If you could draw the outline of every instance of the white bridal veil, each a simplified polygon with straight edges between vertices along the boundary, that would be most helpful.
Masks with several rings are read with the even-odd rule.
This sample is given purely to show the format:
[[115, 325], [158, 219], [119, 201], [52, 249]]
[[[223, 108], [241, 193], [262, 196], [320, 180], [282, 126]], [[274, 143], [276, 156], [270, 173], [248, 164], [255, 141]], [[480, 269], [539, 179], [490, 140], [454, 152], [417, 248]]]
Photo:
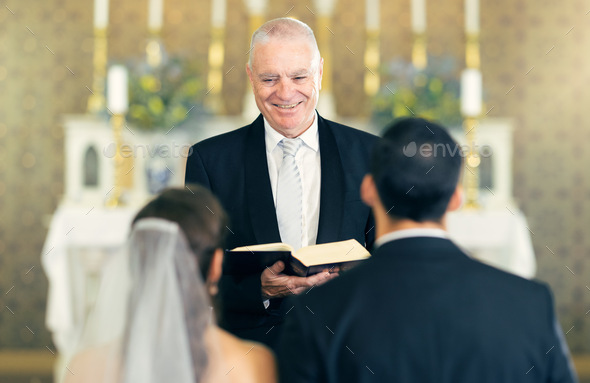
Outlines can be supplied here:
[[205, 344], [205, 333], [210, 320], [209, 302], [195, 256], [190, 250], [182, 231], [175, 222], [155, 218], [145, 218], [134, 224], [127, 251], [119, 254], [111, 260], [100, 288], [96, 304], [88, 318], [78, 352], [69, 365], [66, 381], [141, 383], [169, 382], [182, 383], [201, 382], [208, 364], [207, 348]]

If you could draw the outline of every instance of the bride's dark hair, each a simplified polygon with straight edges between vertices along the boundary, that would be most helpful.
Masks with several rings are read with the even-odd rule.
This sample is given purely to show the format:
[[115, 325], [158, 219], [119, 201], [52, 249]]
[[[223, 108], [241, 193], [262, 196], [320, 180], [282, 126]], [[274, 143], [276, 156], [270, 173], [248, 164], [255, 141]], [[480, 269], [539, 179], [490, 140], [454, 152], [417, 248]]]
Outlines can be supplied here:
[[183, 231], [192, 251], [196, 256], [203, 280], [205, 281], [215, 249], [224, 247], [224, 243], [227, 230], [227, 216], [219, 201], [210, 191], [201, 186], [188, 184], [184, 189], [178, 188], [170, 188], [165, 190], [141, 209], [133, 220], [133, 224], [143, 218], [160, 218], [177, 223]]

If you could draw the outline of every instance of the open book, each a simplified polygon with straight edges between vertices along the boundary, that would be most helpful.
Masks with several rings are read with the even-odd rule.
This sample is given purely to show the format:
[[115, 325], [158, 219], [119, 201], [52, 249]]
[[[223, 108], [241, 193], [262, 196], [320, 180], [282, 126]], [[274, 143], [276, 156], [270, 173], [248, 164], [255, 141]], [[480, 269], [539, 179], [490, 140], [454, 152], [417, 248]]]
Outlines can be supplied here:
[[315, 274], [324, 270], [339, 271], [348, 270], [372, 255], [356, 240], [351, 239], [344, 241], [315, 245], [302, 248], [294, 252], [290, 245], [282, 243], [275, 243], [240, 247], [226, 251], [223, 269], [225, 275], [247, 275], [261, 272], [267, 267], [280, 260], [286, 263], [284, 273], [290, 275], [307, 276]]

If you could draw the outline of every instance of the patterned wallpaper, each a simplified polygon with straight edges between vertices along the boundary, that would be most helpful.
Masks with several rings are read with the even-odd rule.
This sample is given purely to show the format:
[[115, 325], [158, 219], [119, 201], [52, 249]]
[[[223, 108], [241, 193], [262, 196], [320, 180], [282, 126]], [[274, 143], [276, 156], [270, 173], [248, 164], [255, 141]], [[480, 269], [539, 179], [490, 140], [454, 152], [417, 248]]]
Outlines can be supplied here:
[[44, 315], [47, 283], [40, 264], [40, 255], [46, 232], [45, 224], [55, 208], [63, 190], [63, 137], [60, 121], [62, 114], [82, 111], [85, 107], [87, 91], [84, 86], [91, 80], [87, 68], [91, 58], [92, 41], [90, 35], [91, 8], [74, 0], [29, 4], [14, 1], [3, 2], [0, 11], [0, 262], [0, 345], [4, 348], [43, 348], [51, 344], [49, 335], [44, 328]]
[[484, 56], [484, 80], [488, 94], [488, 110], [494, 106], [490, 116], [513, 116], [516, 120], [514, 140], [514, 192], [517, 200], [528, 218], [538, 263], [538, 278], [548, 282], [553, 288], [559, 315], [571, 349], [575, 352], [588, 352], [590, 348], [587, 341], [590, 329], [587, 314], [590, 307], [590, 269], [584, 259], [590, 248], [590, 242], [585, 239], [585, 225], [589, 219], [586, 199], [590, 196], [586, 165], [590, 159], [583, 146], [586, 139], [590, 138], [590, 116], [586, 111], [590, 96], [587, 86], [590, 75], [590, 68], [584, 64], [590, 42], [588, 19], [589, 6], [580, 1], [558, 2], [548, 0], [534, 3], [519, 1], [496, 4], [485, 2], [482, 11], [494, 16], [484, 19], [483, 28], [491, 31], [486, 34], [482, 33]]
[[[590, 83], [590, 67], [583, 61], [590, 45], [589, 6], [578, 0], [563, 2], [544, 0], [532, 3], [521, 0], [500, 0], [495, 2], [482, 1], [482, 61], [486, 106], [490, 116], [515, 118], [514, 186], [515, 197], [528, 218], [538, 261], [538, 277], [553, 287], [560, 319], [572, 351], [590, 353], [590, 331], [586, 314], [590, 306], [590, 269], [583, 260], [590, 247], [585, 235], [590, 193], [590, 182], [585, 175], [590, 153], [584, 147], [585, 140], [590, 138], [590, 116], [586, 111], [590, 96], [586, 83]], [[85, 112], [92, 71], [92, 0], [48, 0], [43, 2], [8, 0], [0, 4], [0, 321], [0, 348], [44, 348], [51, 345], [50, 336], [43, 327], [47, 283], [40, 266], [40, 255], [47, 229], [46, 225], [64, 190], [62, 115]], [[338, 112], [345, 117], [367, 115], [367, 100], [363, 93], [364, 2], [351, 0], [338, 0], [332, 24], [334, 88]], [[169, 53], [189, 55], [200, 60], [205, 68], [209, 39], [210, 1], [165, 0], [163, 40]], [[228, 114], [240, 114], [244, 93], [247, 89], [244, 68], [248, 46], [248, 16], [242, 0], [228, 0], [223, 100]], [[111, 60], [124, 60], [143, 56], [147, 33], [147, 0], [112, 0], [109, 51]], [[448, 0], [444, 2], [428, 1], [428, 49], [431, 56], [453, 56], [459, 69], [463, 66], [463, 1]], [[382, 63], [411, 56], [410, 2], [382, 1]], [[307, 22], [317, 31], [313, 1], [298, 2], [281, 0], [269, 2], [268, 18], [290, 15]]]

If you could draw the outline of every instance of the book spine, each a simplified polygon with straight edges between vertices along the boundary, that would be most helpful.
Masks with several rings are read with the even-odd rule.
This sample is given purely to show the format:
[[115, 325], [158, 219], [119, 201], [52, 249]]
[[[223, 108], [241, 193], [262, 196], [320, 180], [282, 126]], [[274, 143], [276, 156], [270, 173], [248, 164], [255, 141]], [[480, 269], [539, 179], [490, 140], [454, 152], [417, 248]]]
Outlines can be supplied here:
[[300, 262], [300, 261], [293, 257], [292, 256], [289, 263], [289, 267], [288, 274], [295, 275], [303, 277], [308, 277], [306, 276], [311, 275], [309, 272], [309, 267], [307, 267]]

